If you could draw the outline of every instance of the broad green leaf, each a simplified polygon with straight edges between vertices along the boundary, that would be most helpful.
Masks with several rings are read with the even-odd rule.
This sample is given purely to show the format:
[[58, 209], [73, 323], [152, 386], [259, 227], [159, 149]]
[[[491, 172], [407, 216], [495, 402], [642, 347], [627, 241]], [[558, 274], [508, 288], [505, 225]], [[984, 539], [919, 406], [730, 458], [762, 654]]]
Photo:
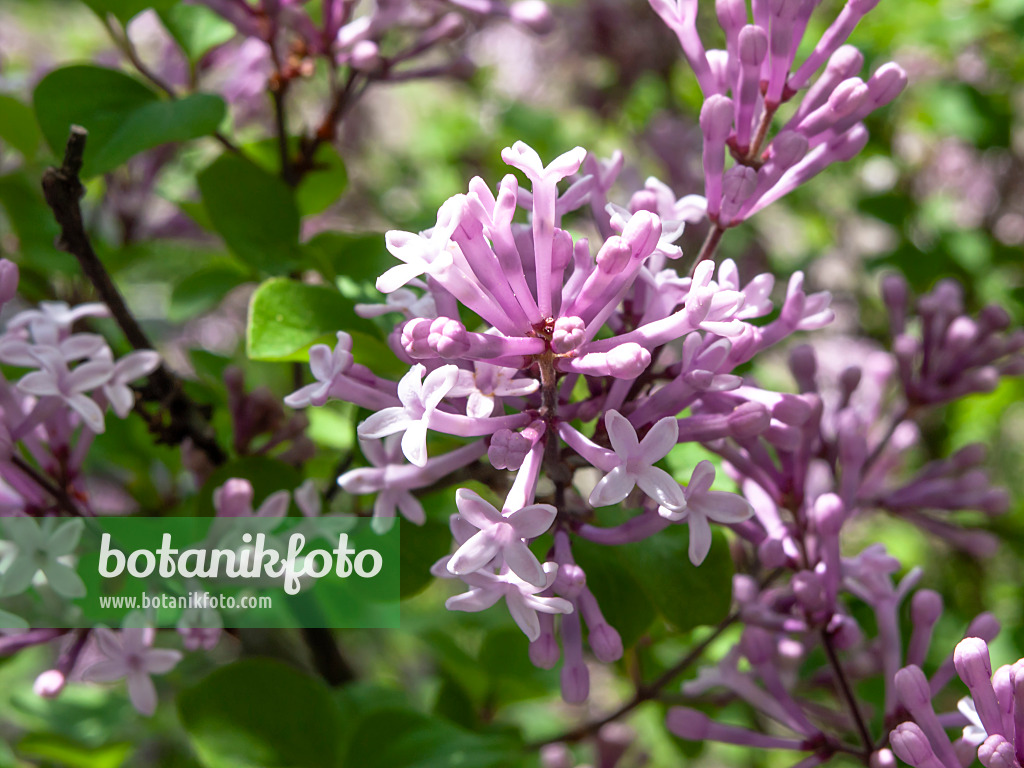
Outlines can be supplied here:
[[269, 361], [308, 359], [298, 353], [319, 340], [325, 340], [333, 347], [336, 331], [368, 326], [367, 321], [355, 315], [351, 303], [333, 289], [304, 283], [286, 278], [273, 278], [266, 281], [257, 289], [250, 303], [247, 333], [247, 353], [251, 359]]
[[678, 630], [683, 631], [699, 626], [715, 624], [725, 618], [730, 608], [732, 591], [733, 564], [724, 535], [715, 530], [710, 552], [699, 567], [691, 564], [688, 555], [689, 532], [685, 525], [674, 525], [645, 540], [615, 548], [619, 561], [632, 575], [648, 599], [657, 609], [668, 623]]
[[586, 584], [594, 595], [605, 618], [619, 633], [626, 648], [631, 647], [649, 628], [656, 615], [656, 610], [639, 583], [624, 564], [619, 560], [617, 547], [609, 547], [578, 539], [573, 544], [573, 556], [586, 574]]
[[94, 748], [88, 747], [60, 735], [48, 733], [40, 733], [27, 735], [18, 742], [18, 751], [23, 755], [37, 758], [69, 768], [118, 768], [124, 764], [132, 749], [129, 743], [116, 743]]
[[482, 734], [466, 731], [444, 720], [429, 717], [409, 709], [394, 708], [374, 711], [360, 720], [349, 746], [344, 765], [362, 768], [499, 768], [514, 768], [523, 764], [524, 756], [521, 744], [511, 736]]
[[[320, 213], [338, 200], [347, 187], [348, 181], [346, 168], [343, 160], [335, 148], [328, 142], [319, 146], [314, 157], [312, 167], [303, 177], [296, 189], [296, 198], [300, 213], [304, 216]], [[276, 138], [271, 138], [242, 146], [245, 154], [264, 169], [275, 175], [280, 173], [281, 164], [279, 143]], [[292, 158], [298, 153], [294, 141], [289, 151]]]
[[86, 177], [110, 171], [140, 152], [166, 143], [184, 141], [214, 133], [225, 115], [224, 100], [209, 94], [193, 94], [176, 101], [162, 100], [158, 94], [136, 79], [115, 70], [88, 65], [74, 65], [55, 70], [46, 76], [36, 88], [33, 98], [36, 115], [43, 134], [55, 155], [62, 157], [71, 125], [81, 125], [89, 131], [82, 174]]
[[423, 526], [416, 526], [403, 520], [400, 550], [400, 595], [403, 600], [419, 593], [435, 580], [429, 569], [438, 560], [451, 552], [452, 537], [448, 526], [434, 520], [427, 520]]
[[174, 287], [168, 312], [168, 319], [174, 323], [189, 319], [216, 307], [230, 290], [245, 282], [249, 277], [245, 269], [235, 262], [223, 259], [188, 275]]
[[331, 768], [339, 762], [340, 713], [328, 689], [319, 681], [281, 662], [264, 659], [247, 659], [218, 669], [194, 686], [181, 692], [178, 698], [179, 716], [202, 763], [209, 768]]
[[41, 139], [41, 135], [33, 112], [31, 108], [11, 96], [0, 94], [0, 140], [16, 150], [26, 158], [31, 159], [35, 156]]
[[151, 8], [161, 11], [170, 8], [178, 0], [84, 0], [82, 1], [99, 16], [104, 19], [107, 13], [112, 14], [121, 22], [125, 23], [144, 10]]
[[384, 233], [372, 232], [366, 233], [322, 232], [304, 244], [303, 249], [311, 265], [332, 281], [340, 276], [347, 277], [357, 283], [365, 283], [372, 287], [379, 276], [397, 262], [386, 250]]
[[55, 248], [54, 243], [60, 229], [54, 220], [52, 212], [44, 202], [41, 192], [34, 179], [21, 172], [16, 172], [0, 177], [0, 206], [4, 211], [11, 227], [18, 238], [19, 250], [30, 268], [37, 267], [46, 271], [77, 272], [79, 268], [74, 257]]
[[181, 46], [190, 60], [194, 62], [201, 58], [207, 51], [232, 39], [236, 33], [235, 27], [225, 19], [205, 6], [188, 4], [179, 2], [166, 10], [159, 13], [162, 23]]
[[292, 190], [279, 178], [243, 158], [228, 153], [221, 156], [198, 175], [198, 183], [204, 206], [214, 229], [221, 235], [232, 252], [249, 265], [269, 274], [283, 274], [291, 270], [297, 252], [300, 227], [300, 218]]

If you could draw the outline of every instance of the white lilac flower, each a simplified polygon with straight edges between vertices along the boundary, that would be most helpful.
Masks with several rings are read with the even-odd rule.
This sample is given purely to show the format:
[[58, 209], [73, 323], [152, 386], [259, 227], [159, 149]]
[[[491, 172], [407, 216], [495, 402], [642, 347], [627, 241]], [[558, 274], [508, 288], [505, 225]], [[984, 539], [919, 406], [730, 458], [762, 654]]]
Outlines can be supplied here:
[[424, 466], [427, 460], [426, 435], [429, 420], [441, 401], [450, 391], [457, 381], [459, 369], [454, 365], [447, 365], [433, 371], [423, 379], [426, 368], [421, 364], [415, 364], [398, 384], [398, 395], [402, 405], [384, 409], [374, 414], [358, 426], [359, 437], [380, 438], [403, 432], [402, 449], [407, 459], [416, 466]]
[[526, 582], [511, 572], [500, 576], [482, 572], [475, 572], [461, 577], [471, 588], [466, 592], [449, 598], [446, 602], [447, 609], [474, 612], [485, 610], [504, 598], [512, 618], [531, 642], [540, 637], [541, 631], [538, 612], [552, 614], [567, 614], [573, 611], [572, 603], [564, 598], [538, 596], [554, 583], [558, 568], [556, 563], [544, 563], [543, 570], [545, 577], [544, 584], [539, 586]]
[[457, 397], [468, 396], [466, 412], [467, 416], [478, 418], [490, 417], [494, 410], [497, 397], [520, 397], [528, 395], [538, 390], [540, 385], [539, 380], [528, 378], [515, 378], [518, 371], [506, 367], [496, 366], [481, 362], [475, 362], [474, 371], [460, 370], [456, 383], [449, 392], [450, 396]]
[[545, 581], [544, 569], [522, 539], [532, 539], [544, 534], [550, 527], [556, 516], [556, 510], [552, 505], [538, 504], [526, 506], [505, 515], [470, 489], [459, 489], [456, 494], [456, 502], [460, 516], [480, 531], [459, 547], [448, 563], [448, 571], [455, 575], [465, 575], [479, 570], [500, 554], [510, 569], [523, 580], [534, 585], [542, 585]]
[[57, 593], [68, 598], [77, 598], [86, 595], [85, 585], [74, 569], [59, 560], [73, 553], [84, 529], [84, 523], [80, 520], [69, 520], [56, 527], [50, 519], [40, 525], [31, 517], [18, 517], [5, 522], [3, 527], [15, 551], [0, 579], [0, 594], [7, 596], [18, 595], [28, 589], [38, 572], [42, 572], [50, 586]]
[[155, 630], [148, 628], [127, 628], [116, 633], [108, 629], [98, 628], [94, 632], [98, 649], [104, 657], [83, 670], [82, 678], [90, 682], [109, 682], [125, 678], [132, 705], [142, 714], [151, 715], [155, 712], [157, 701], [156, 690], [150, 676], [154, 674], [163, 674], [171, 670], [183, 656], [180, 652], [172, 649], [151, 648], [155, 635]]
[[139, 350], [124, 356], [114, 364], [113, 374], [107, 383], [102, 386], [102, 392], [109, 402], [114, 413], [120, 418], [124, 418], [130, 413], [135, 401], [135, 394], [128, 384], [151, 373], [160, 365], [160, 357], [158, 353], [152, 350]]
[[636, 431], [627, 419], [616, 411], [608, 411], [605, 422], [612, 448], [618, 460], [618, 465], [606, 474], [596, 485], [590, 495], [590, 505], [597, 507], [615, 504], [623, 500], [637, 484], [651, 498], [664, 505], [680, 505], [683, 501], [683, 493], [678, 483], [666, 471], [654, 466], [655, 462], [665, 457], [675, 445], [678, 435], [678, 421], [673, 417], [665, 417], [652, 426], [642, 441], [638, 441]]
[[674, 506], [662, 505], [658, 511], [666, 519], [676, 522], [687, 522], [689, 529], [689, 558], [694, 565], [700, 565], [710, 550], [712, 536], [709, 521], [725, 524], [732, 524], [744, 521], [753, 516], [753, 509], [749, 502], [738, 494], [710, 490], [715, 478], [715, 468], [709, 460], [702, 460], [694, 469], [684, 493], [685, 499], [682, 505]]
[[310, 369], [316, 381], [299, 389], [284, 399], [285, 404], [293, 408], [305, 407], [309, 405], [320, 406], [327, 402], [331, 387], [339, 376], [343, 375], [352, 366], [353, 358], [351, 353], [352, 339], [350, 335], [342, 331], [337, 333], [337, 343], [333, 351], [327, 344], [316, 344], [309, 349]]

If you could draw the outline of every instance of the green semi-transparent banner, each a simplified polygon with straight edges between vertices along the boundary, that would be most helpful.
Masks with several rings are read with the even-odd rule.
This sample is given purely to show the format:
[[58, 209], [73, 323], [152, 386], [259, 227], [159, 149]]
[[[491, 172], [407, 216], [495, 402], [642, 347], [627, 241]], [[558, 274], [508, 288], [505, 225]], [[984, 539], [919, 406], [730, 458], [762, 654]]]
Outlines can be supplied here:
[[396, 628], [399, 623], [399, 525], [384, 533], [374, 532], [365, 518], [332, 516], [317, 518], [57, 518], [37, 519], [24, 517], [0, 519], [0, 629], [91, 627], [95, 625], [120, 626], [128, 619], [156, 627], [203, 628]]

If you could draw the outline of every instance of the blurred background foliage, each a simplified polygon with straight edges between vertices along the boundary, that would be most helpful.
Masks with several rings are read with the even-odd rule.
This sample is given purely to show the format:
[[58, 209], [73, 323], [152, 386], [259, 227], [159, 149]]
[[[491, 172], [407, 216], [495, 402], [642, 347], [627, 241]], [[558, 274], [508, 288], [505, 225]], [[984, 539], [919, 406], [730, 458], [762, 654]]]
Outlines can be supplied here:
[[[618, 188], [620, 204], [653, 173], [680, 195], [700, 192], [699, 92], [670, 35], [642, 0], [564, 0], [555, 5], [556, 30], [540, 39], [509, 25], [489, 26], [467, 43], [476, 70], [463, 80], [377, 86], [346, 117], [337, 146], [318, 155], [318, 167], [294, 192], [277, 179], [268, 99], [258, 94], [244, 110], [233, 102], [224, 126], [255, 164], [241, 163], [209, 139], [155, 148], [114, 160], [89, 180], [85, 207], [96, 248], [174, 368], [189, 372], [196, 399], [214, 404], [223, 443], [233, 440], [222, 379], [229, 364], [242, 368], [247, 388], [284, 396], [309, 345], [341, 328], [357, 331], [357, 353], [378, 370], [402, 371], [381, 342], [387, 325], [354, 317], [351, 302], [379, 299], [371, 283], [388, 263], [382, 232], [430, 227], [437, 207], [476, 174], [494, 184], [506, 171], [499, 150], [522, 139], [548, 159], [579, 143], [603, 156], [620, 147], [628, 159]], [[531, 667], [525, 639], [501, 612], [458, 614], [442, 610], [448, 586], [433, 584], [426, 568], [449, 547], [451, 488], [426, 496], [427, 525], [403, 528], [403, 591], [409, 594], [401, 632], [345, 631], [336, 638], [359, 681], [334, 689], [265, 657], [304, 659], [300, 642], [283, 634], [225, 639], [209, 656], [193, 654], [163, 682], [158, 716], [140, 722], [120, 692], [74, 685], [56, 702], [32, 695], [31, 677], [46, 664], [42, 649], [0, 663], [0, 765], [109, 766], [267, 766], [286, 758], [294, 765], [479, 766], [536, 765], [536, 756], [520, 748], [611, 709], [632, 694], [631, 678], [651, 679], [678, 659], [707, 629], [671, 630], [672, 618], [729, 594], [710, 585], [680, 605], [652, 600], [627, 567], [596, 557], [587, 572], [608, 591], [609, 616], [633, 647], [610, 671], [597, 670], [587, 707], [566, 707], [557, 700], [557, 674]], [[919, 293], [946, 276], [962, 282], [969, 308], [1000, 302], [1019, 323], [1024, 315], [1024, 0], [883, 0], [852, 35], [870, 70], [893, 58], [910, 73], [910, 87], [895, 103], [870, 117], [870, 145], [857, 159], [828, 171], [724, 238], [720, 254], [736, 258], [742, 273], [807, 271], [812, 287], [834, 291], [838, 319], [824, 335], [857, 334], [881, 341], [886, 330], [877, 284], [884, 270], [901, 271]], [[0, 6], [0, 253], [19, 262], [25, 299], [80, 301], [91, 296], [73, 258], [53, 248], [56, 228], [40, 194], [39, 177], [62, 143], [61, 112], [71, 99], [87, 110], [97, 91], [89, 73], [39, 88], [49, 72], [76, 62], [132, 72], [89, 7], [74, 0], [5, 0]], [[1008, 380], [994, 394], [961, 400], [926, 421], [916, 463], [972, 442], [988, 443], [993, 477], [1012, 491], [1013, 511], [993, 525], [1005, 544], [984, 563], [959, 554], [888, 516], [868, 521], [847, 544], [851, 552], [879, 539], [947, 600], [930, 661], [937, 664], [975, 613], [991, 609], [1005, 625], [993, 655], [998, 664], [1024, 656], [1024, 384]], [[326, 481], [354, 460], [354, 426], [362, 416], [346, 405], [308, 411], [316, 455], [299, 468], [252, 445], [198, 489], [175, 449], [154, 446], [140, 420], [112, 421], [93, 452], [94, 494], [106, 511], [152, 514], [208, 513], [210, 491], [229, 475], [253, 478], [258, 498], [309, 476]], [[651, 702], [631, 715], [633, 765], [671, 766], [705, 753], [705, 764], [786, 766], [779, 753], [686, 744], [669, 736], [662, 725], [665, 702]], [[166, 2], [163, 23], [177, 26], [194, 65], [233, 35], [228, 24]], [[292, 92], [292, 132], [320, 119], [326, 74], [318, 69]], [[146, 13], [128, 26], [143, 58], [158, 64], [157, 19]], [[266, 277], [317, 273], [319, 285], [265, 283], [246, 314], [255, 286]], [[787, 385], [781, 356], [759, 362], [751, 374]], [[842, 4], [824, 0], [806, 39], [814, 39]], [[332, 510], [357, 511], [367, 500], [336, 494]], [[684, 252], [694, 253], [705, 232], [698, 226], [684, 235]], [[736, 636], [728, 633], [712, 646], [710, 657], [724, 653]], [[336, 287], [348, 303], [317, 308]], [[124, 342], [110, 323], [95, 322], [114, 344]], [[274, 321], [299, 310], [305, 313], [282, 330]], [[879, 702], [882, 691], [861, 686], [864, 701]], [[742, 723], [751, 716], [737, 705], [726, 714]], [[713, 3], [701, 8], [711, 35]], [[713, 583], [714, 557], [702, 573]]]

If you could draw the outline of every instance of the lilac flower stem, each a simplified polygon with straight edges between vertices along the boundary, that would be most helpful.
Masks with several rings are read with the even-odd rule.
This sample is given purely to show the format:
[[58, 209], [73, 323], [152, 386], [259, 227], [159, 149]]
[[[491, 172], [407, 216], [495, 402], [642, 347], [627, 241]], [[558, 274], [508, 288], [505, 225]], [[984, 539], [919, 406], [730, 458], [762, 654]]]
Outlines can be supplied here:
[[42, 489], [52, 496], [59, 507], [73, 516], [81, 517], [86, 515], [72, 500], [66, 491], [62, 489], [45, 477], [18, 455], [13, 455], [10, 460], [13, 465], [30, 478]]
[[866, 756], [873, 751], [873, 742], [862, 715], [857, 702], [836, 652], [831, 634], [824, 628], [821, 632], [822, 644], [833, 672], [841, 694], [849, 710], [864, 748]]

